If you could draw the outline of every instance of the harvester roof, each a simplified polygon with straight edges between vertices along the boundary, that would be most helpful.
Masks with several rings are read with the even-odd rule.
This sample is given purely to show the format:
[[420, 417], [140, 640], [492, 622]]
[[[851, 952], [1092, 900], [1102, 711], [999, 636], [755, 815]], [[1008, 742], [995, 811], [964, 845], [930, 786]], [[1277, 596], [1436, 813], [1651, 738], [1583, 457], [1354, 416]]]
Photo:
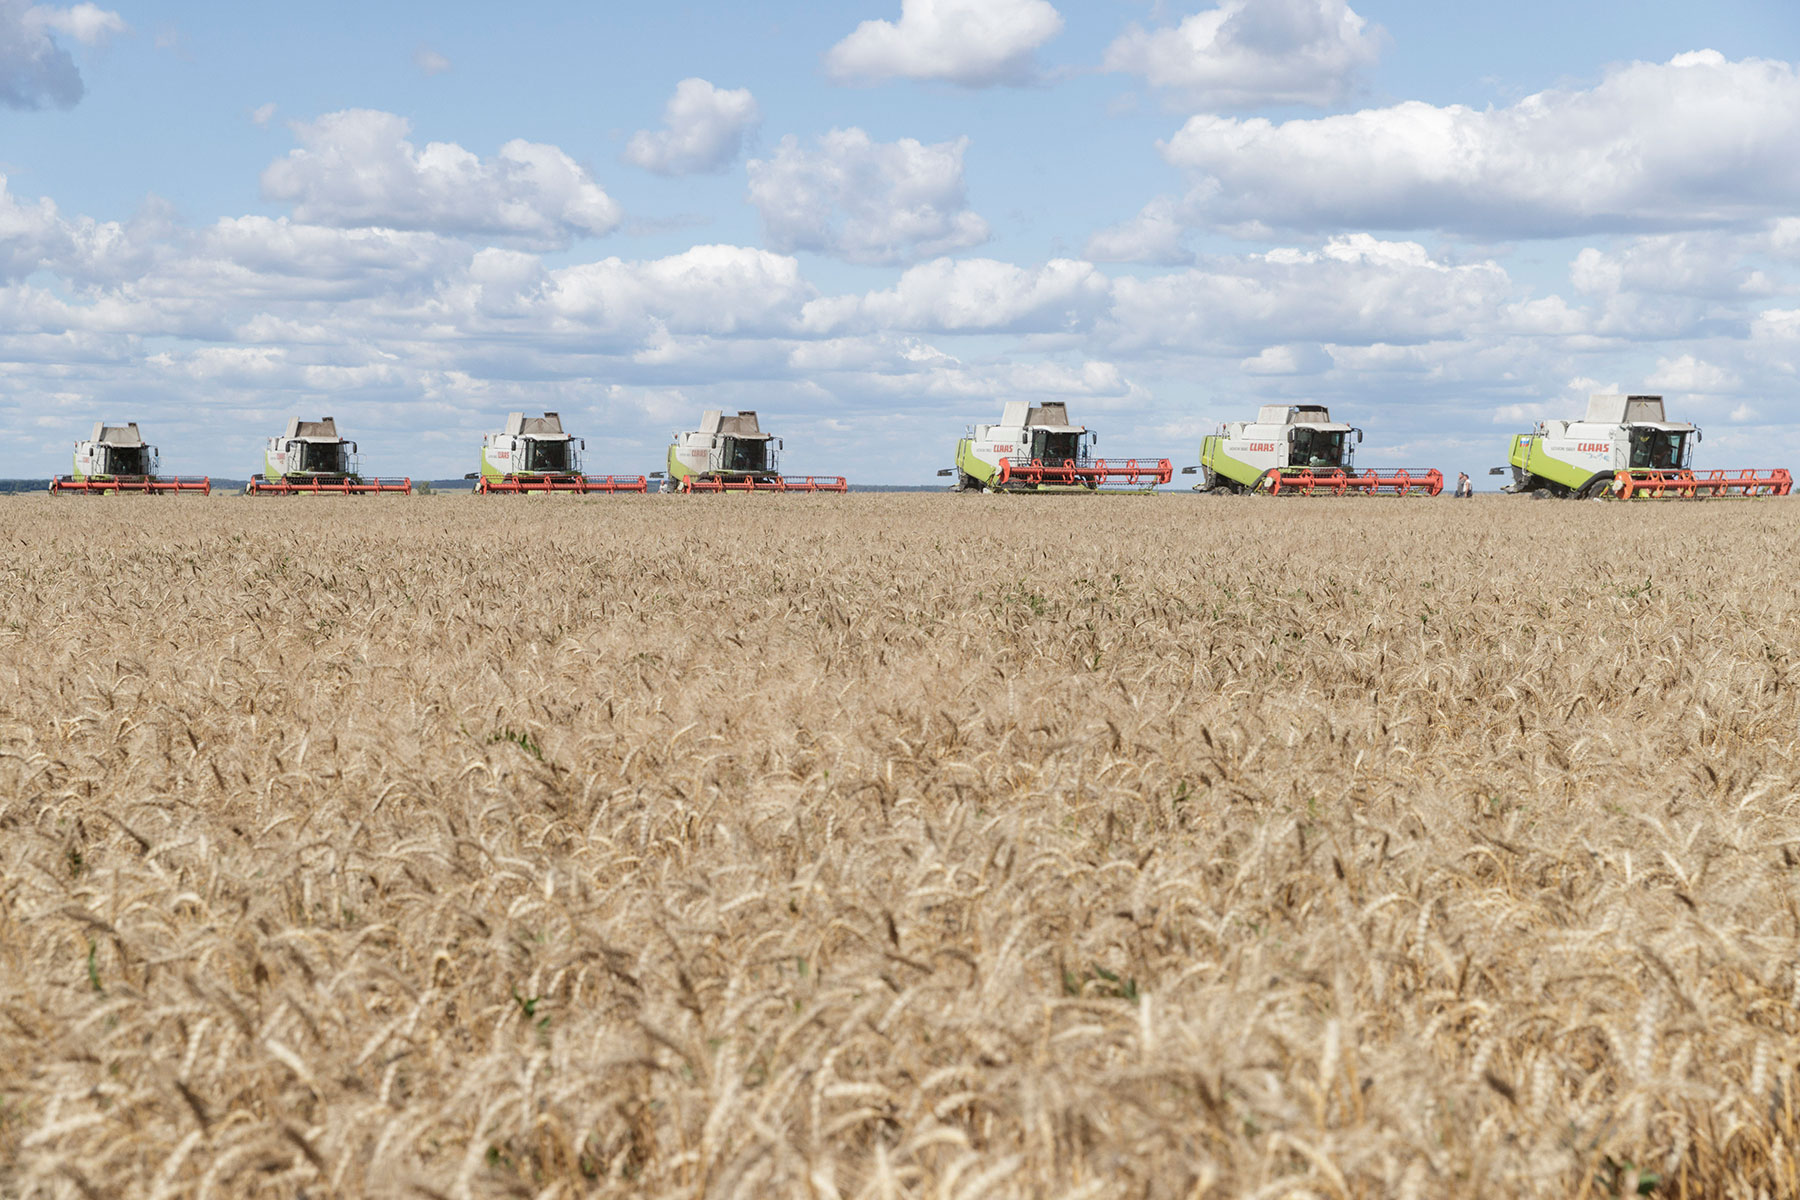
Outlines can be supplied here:
[[703, 414], [700, 432], [708, 434], [726, 435], [742, 439], [770, 439], [773, 435], [760, 431], [757, 415], [754, 411], [746, 410], [727, 415], [720, 410], [705, 410]]
[[122, 448], [139, 447], [144, 445], [137, 424], [133, 422], [122, 425], [107, 425], [97, 422], [90, 440], [96, 443]]
[[570, 436], [564, 432], [558, 412], [545, 412], [542, 417], [527, 417], [522, 413], [515, 412], [508, 415], [505, 432], [509, 435], [552, 439]]
[[1085, 427], [1071, 424], [1067, 416], [1065, 403], [1057, 402], [1033, 406], [1024, 401], [1005, 402], [1000, 426], [1004, 428], [1023, 427], [1055, 433], [1085, 433]]
[[289, 421], [285, 437], [291, 440], [337, 441], [341, 439], [336, 428], [334, 418], [328, 416], [318, 421], [307, 421], [296, 418]]
[[1597, 393], [1590, 395], [1585, 421], [1589, 424], [1646, 426], [1664, 431], [1685, 431], [1693, 428], [1691, 424], [1670, 422], [1666, 418], [1663, 399], [1660, 395], [1626, 395]]
[[1320, 405], [1264, 405], [1259, 407], [1257, 425], [1293, 425], [1329, 431], [1349, 431], [1355, 427], [1346, 423], [1332, 422], [1327, 407]]

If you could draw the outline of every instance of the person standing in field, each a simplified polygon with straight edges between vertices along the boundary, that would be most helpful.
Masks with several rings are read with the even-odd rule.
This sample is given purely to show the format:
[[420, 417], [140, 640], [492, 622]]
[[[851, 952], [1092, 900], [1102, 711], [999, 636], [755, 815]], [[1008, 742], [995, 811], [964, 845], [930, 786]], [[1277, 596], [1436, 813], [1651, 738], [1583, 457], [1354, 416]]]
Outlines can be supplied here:
[[1454, 494], [1454, 498], [1472, 498], [1473, 492], [1470, 476], [1465, 472], [1459, 472]]

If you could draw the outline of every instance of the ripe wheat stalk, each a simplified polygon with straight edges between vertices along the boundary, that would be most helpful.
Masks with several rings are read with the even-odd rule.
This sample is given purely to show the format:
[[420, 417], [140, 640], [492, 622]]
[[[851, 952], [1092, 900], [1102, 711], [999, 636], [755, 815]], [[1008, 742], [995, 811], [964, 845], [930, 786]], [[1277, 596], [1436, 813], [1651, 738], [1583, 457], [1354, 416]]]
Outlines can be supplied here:
[[1800, 850], [1795, 559], [1788, 504], [1619, 505], [866, 496], [517, 501], [8, 501], [0, 601], [0, 1195], [1090, 1197], [1799, 1196]]

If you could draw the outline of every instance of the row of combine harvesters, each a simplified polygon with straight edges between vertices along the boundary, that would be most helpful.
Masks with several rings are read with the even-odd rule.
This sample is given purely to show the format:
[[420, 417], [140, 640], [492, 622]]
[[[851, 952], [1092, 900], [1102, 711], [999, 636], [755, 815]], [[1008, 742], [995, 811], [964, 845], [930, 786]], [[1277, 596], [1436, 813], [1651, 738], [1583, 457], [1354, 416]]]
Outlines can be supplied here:
[[[1696, 425], [1667, 421], [1661, 396], [1595, 394], [1582, 421], [1541, 421], [1532, 432], [1514, 436], [1509, 457], [1512, 482], [1501, 490], [1546, 497], [1623, 499], [1787, 496], [1793, 481], [1786, 469], [1696, 470], [1691, 461], [1702, 434]], [[1331, 419], [1327, 407], [1315, 405], [1264, 405], [1254, 421], [1228, 422], [1202, 441], [1198, 465], [1183, 467], [1181, 473], [1202, 475], [1195, 489], [1221, 494], [1439, 496], [1444, 488], [1444, 475], [1436, 468], [1356, 468], [1352, 461], [1363, 430]], [[1065, 404], [1006, 403], [1000, 423], [972, 426], [957, 447], [955, 466], [938, 472], [954, 478], [953, 490], [1090, 490], [1111, 486], [1146, 490], [1172, 479], [1169, 459], [1099, 457], [1094, 433], [1068, 422]], [[1495, 467], [1490, 474], [1505, 474], [1509, 467]]]
[[[1696, 425], [1667, 421], [1661, 396], [1592, 395], [1584, 421], [1545, 421], [1511, 440], [1509, 492], [1543, 496], [1623, 499], [1787, 496], [1793, 483], [1787, 470], [1695, 471], [1691, 459], [1702, 434]], [[645, 475], [586, 474], [580, 464], [585, 442], [564, 431], [558, 414], [509, 414], [504, 430], [484, 436], [474, 491], [480, 495], [646, 493], [655, 479], [660, 491], [688, 493], [756, 492], [841, 493], [849, 489], [843, 476], [783, 476], [777, 469], [781, 440], [761, 430], [755, 412], [705, 411], [699, 429], [675, 434], [664, 470]], [[1202, 477], [1195, 490], [1237, 494], [1438, 496], [1445, 484], [1436, 468], [1356, 468], [1352, 461], [1363, 430], [1331, 419], [1325, 406], [1269, 405], [1252, 421], [1226, 423], [1202, 442], [1198, 464], [1182, 470]], [[957, 445], [954, 466], [937, 473], [954, 479], [954, 491], [1038, 492], [1152, 489], [1173, 480], [1174, 468], [1166, 456], [1101, 457], [1095, 432], [1070, 422], [1064, 403], [1007, 402], [998, 423], [973, 425]], [[343, 494], [409, 494], [412, 480], [364, 477], [358, 470], [356, 443], [340, 436], [333, 418], [291, 421], [283, 434], [267, 440], [264, 469], [245, 488], [250, 495]], [[75, 473], [52, 481], [52, 493], [208, 493], [210, 479], [158, 475], [157, 453], [131, 425], [96, 425], [92, 438], [75, 443]]]
[[[781, 440], [760, 430], [756, 412], [707, 411], [698, 430], [677, 433], [668, 453], [667, 469], [646, 475], [587, 474], [580, 464], [586, 441], [565, 431], [557, 412], [534, 417], [512, 412], [502, 431], [483, 435], [479, 471], [468, 474], [477, 495], [646, 493], [655, 479], [661, 481], [659, 490], [698, 493], [738, 491], [847, 492], [848, 484], [842, 476], [784, 476], [777, 471]], [[245, 490], [250, 496], [408, 494], [415, 490], [411, 478], [377, 478], [361, 473], [358, 443], [341, 436], [332, 416], [316, 421], [291, 419], [283, 433], [267, 439], [263, 471], [250, 479]], [[53, 478], [49, 490], [56, 494], [210, 494], [211, 478], [160, 475], [158, 449], [144, 442], [136, 422], [121, 425], [96, 424], [90, 438], [75, 443], [74, 474]]]

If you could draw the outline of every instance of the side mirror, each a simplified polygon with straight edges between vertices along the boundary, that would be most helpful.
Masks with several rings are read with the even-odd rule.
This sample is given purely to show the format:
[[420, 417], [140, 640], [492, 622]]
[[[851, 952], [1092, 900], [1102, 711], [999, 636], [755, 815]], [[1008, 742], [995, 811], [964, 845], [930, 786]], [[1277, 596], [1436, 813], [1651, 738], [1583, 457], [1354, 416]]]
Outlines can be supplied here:
[[1696, 444], [1700, 443], [1703, 439], [1703, 433], [1700, 428], [1696, 427], [1695, 432], [1695, 440]]
[[1356, 441], [1359, 445], [1363, 439], [1363, 431], [1359, 428], [1355, 429]]
[[1489, 469], [1488, 474], [1496, 476], [1505, 474], [1507, 468], [1503, 467], [1494, 467]]
[[655, 471], [657, 472], [652, 472], [646, 477], [649, 479], [661, 479], [665, 477], [665, 473], [661, 471]]
[[1198, 472], [1199, 468], [1197, 465], [1190, 465], [1182, 468], [1180, 473], [1184, 474], [1193, 474]]
[[946, 477], [951, 476], [954, 472], [954, 468], [949, 469], [941, 469], [936, 472], [937, 477]]
[[580, 439], [580, 448], [585, 451], [586, 448], [585, 438]]

